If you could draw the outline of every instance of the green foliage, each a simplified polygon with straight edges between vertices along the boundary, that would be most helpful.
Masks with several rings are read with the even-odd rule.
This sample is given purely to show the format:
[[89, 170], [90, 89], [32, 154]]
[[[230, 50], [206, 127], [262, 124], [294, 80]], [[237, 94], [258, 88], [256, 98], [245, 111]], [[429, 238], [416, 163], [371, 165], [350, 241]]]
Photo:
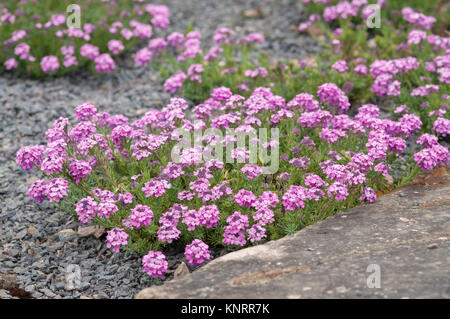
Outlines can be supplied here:
[[[15, 21], [11, 23], [4, 22], [0, 24], [0, 43], [4, 43], [11, 38], [14, 31], [22, 30], [26, 31], [26, 37], [8, 45], [4, 45], [0, 51], [0, 69], [4, 68], [3, 64], [9, 58], [15, 58], [19, 63], [18, 68], [14, 70], [20, 73], [27, 73], [33, 76], [57, 76], [72, 72], [81, 67], [89, 68], [94, 72], [94, 63], [79, 54], [79, 49], [83, 44], [88, 43], [99, 47], [101, 53], [110, 53], [107, 45], [110, 40], [115, 39], [122, 41], [125, 48], [121, 54], [134, 47], [139, 41], [136, 37], [126, 40], [120, 33], [120, 28], [116, 34], [110, 33], [109, 28], [113, 22], [122, 22], [125, 28], [133, 29], [128, 25], [131, 20], [136, 20], [142, 23], [149, 23], [150, 14], [137, 15], [134, 6], [143, 6], [133, 1], [116, 1], [114, 6], [110, 2], [94, 1], [44, 0], [26, 2], [17, 0], [1, 0], [0, 5], [0, 10], [5, 8], [15, 16]], [[70, 37], [66, 35], [60, 37], [56, 36], [57, 31], [67, 30], [66, 23], [56, 26], [45, 27], [46, 22], [51, 21], [52, 15], [61, 14], [68, 16], [72, 13], [66, 13], [67, 6], [75, 3], [80, 6], [81, 28], [90, 24], [95, 26], [94, 32], [90, 34], [89, 42], [81, 37]], [[40, 62], [42, 58], [51, 55], [57, 56], [61, 66], [58, 71], [47, 75], [41, 70]], [[75, 56], [78, 61], [78, 65], [67, 68], [62, 66], [64, 57], [61, 51], [61, 46], [75, 45]], [[13, 52], [16, 45], [23, 42], [30, 46], [30, 55], [37, 59], [33, 62], [19, 59]], [[34, 26], [39, 23], [43, 26], [40, 29]]]

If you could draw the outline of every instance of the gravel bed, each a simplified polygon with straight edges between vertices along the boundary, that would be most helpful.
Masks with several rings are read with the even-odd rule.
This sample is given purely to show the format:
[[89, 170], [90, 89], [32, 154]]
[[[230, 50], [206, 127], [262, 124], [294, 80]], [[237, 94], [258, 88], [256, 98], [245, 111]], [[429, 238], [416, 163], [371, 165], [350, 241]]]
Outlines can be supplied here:
[[171, 22], [173, 30], [183, 30], [190, 25], [200, 30], [204, 39], [210, 42], [215, 29], [219, 27], [227, 27], [232, 29], [242, 36], [252, 32], [258, 32], [263, 34], [266, 40], [261, 49], [268, 52], [270, 58], [302, 59], [315, 54], [319, 51], [319, 47], [313, 39], [297, 30], [299, 23], [308, 19], [308, 14], [301, 2], [297, 0], [213, 0], [207, 1], [195, 0], [193, 1], [167, 1], [169, 7], [176, 9], [171, 11]]
[[[71, 118], [74, 106], [90, 100], [100, 110], [115, 114], [120, 113], [134, 119], [143, 114], [150, 108], [161, 108], [170, 98], [164, 91], [161, 79], [151, 69], [134, 66], [132, 57], [128, 56], [118, 63], [119, 68], [109, 75], [95, 76], [83, 71], [61, 78], [41, 80], [35, 80], [8, 74], [0, 74], [0, 276], [6, 276], [17, 284], [17, 288], [30, 294], [32, 298], [131, 298], [142, 289], [162, 282], [143, 274], [141, 267], [141, 258], [135, 254], [113, 254], [106, 246], [104, 238], [82, 237], [76, 234], [80, 224], [67, 214], [49, 203], [38, 204], [28, 198], [28, 185], [38, 177], [36, 173], [21, 170], [15, 163], [15, 154], [21, 146], [44, 143], [44, 133], [54, 120], [61, 116]], [[249, 32], [262, 32], [267, 37], [263, 49], [276, 58], [303, 58], [317, 51], [318, 47], [310, 38], [300, 35], [295, 29], [299, 22], [307, 17], [298, 0], [230, 1], [173, 0], [166, 2], [171, 10], [171, 24], [167, 32], [183, 31], [189, 21], [204, 35], [204, 43], [211, 43], [212, 34], [217, 27], [230, 27], [242, 34]], [[66, 276], [77, 269], [81, 271], [81, 281], [76, 289], [71, 289]], [[172, 270], [176, 268], [181, 256], [174, 254], [168, 258]], [[0, 298], [12, 298], [9, 291], [0, 286]]]

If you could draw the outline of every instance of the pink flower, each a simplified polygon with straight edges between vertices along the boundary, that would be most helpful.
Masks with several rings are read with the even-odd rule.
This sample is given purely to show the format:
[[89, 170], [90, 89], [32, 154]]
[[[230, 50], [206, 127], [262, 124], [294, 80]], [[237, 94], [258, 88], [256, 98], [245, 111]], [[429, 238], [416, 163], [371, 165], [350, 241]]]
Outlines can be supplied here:
[[305, 178], [305, 184], [309, 187], [316, 188], [320, 188], [329, 184], [323, 181], [321, 177], [315, 174], [307, 174]]
[[55, 201], [55, 202], [59, 202], [63, 197], [67, 196], [68, 186], [68, 181], [62, 178], [54, 178], [50, 180], [50, 182], [46, 185], [47, 187], [47, 197], [50, 202]]
[[71, 46], [62, 46], [61, 49], [61, 53], [65, 56], [70, 56], [74, 54], [75, 52], [75, 46], [73, 45], [69, 45]]
[[203, 264], [206, 260], [210, 260], [211, 258], [209, 250], [209, 246], [199, 239], [194, 239], [191, 244], [187, 245], [186, 244], [185, 252], [185, 256], [191, 266], [198, 266]]
[[417, 144], [423, 145], [428, 148], [432, 147], [433, 145], [437, 145], [438, 143], [438, 137], [427, 133], [423, 134], [416, 140]]
[[297, 109], [301, 111], [305, 110], [309, 112], [316, 111], [319, 109], [319, 105], [318, 101], [315, 100], [313, 96], [307, 93], [302, 93], [297, 95], [296, 95], [292, 100], [287, 103], [287, 107], [290, 109]]
[[93, 60], [100, 55], [99, 50], [99, 48], [93, 45], [87, 43], [80, 47], [80, 55], [88, 59]]
[[344, 138], [347, 136], [345, 131], [338, 129], [333, 129], [323, 128], [320, 133], [319, 136], [321, 138], [327, 141], [327, 143], [331, 144], [335, 144], [338, 140], [340, 138]]
[[182, 191], [178, 193], [178, 199], [181, 200], [185, 200], [189, 201], [192, 200], [195, 195], [194, 193], [187, 191]]
[[23, 147], [17, 152], [16, 157], [16, 163], [21, 166], [22, 170], [33, 170], [34, 167], [40, 165], [42, 161], [43, 155], [45, 148], [41, 145], [37, 145], [35, 146], [27, 146]]
[[41, 203], [45, 198], [46, 200], [48, 189], [47, 182], [44, 180], [35, 180], [30, 186], [28, 191], [30, 199], [34, 199], [36, 202]]
[[11, 58], [7, 59], [4, 63], [5, 69], [8, 70], [14, 69], [18, 67], [18, 63], [16, 59], [14, 58]]
[[349, 70], [347, 69], [349, 69], [345, 60], [338, 60], [332, 65], [332, 69], [340, 73], [342, 73]]
[[177, 72], [170, 77], [165, 81], [164, 86], [165, 91], [166, 91], [173, 94], [174, 93], [179, 89], [182, 87], [184, 81], [186, 80], [187, 76], [183, 71], [179, 70]]
[[144, 273], [145, 271], [149, 276], [156, 277], [162, 277], [164, 273], [168, 270], [168, 263], [166, 259], [164, 254], [158, 251], [149, 251], [148, 254], [143, 257], [142, 261], [142, 265], [144, 269]]
[[289, 161], [289, 164], [293, 165], [293, 166], [302, 170], [303, 170], [307, 169], [310, 161], [310, 159], [306, 157], [302, 157], [298, 158], [294, 158]]
[[248, 179], [252, 180], [257, 177], [262, 173], [262, 168], [256, 165], [250, 164], [245, 164], [241, 169], [242, 172], [246, 175]]
[[104, 72], [108, 74], [111, 70], [115, 69], [115, 63], [111, 56], [109, 54], [105, 53], [96, 57], [94, 61], [96, 65], [95, 68], [98, 73]]
[[[53, 174], [57, 174], [61, 172], [63, 168], [65, 162], [65, 158], [62, 156], [58, 154], [49, 154], [42, 162], [41, 167], [41, 171], [43, 171], [48, 175]], [[52, 152], [52, 150], [47, 149], [47, 152]], [[62, 153], [66, 152], [63, 149]]]
[[187, 210], [183, 212], [183, 216], [182, 223], [183, 223], [188, 226], [187, 230], [190, 231], [191, 231], [195, 230], [196, 226], [199, 226], [200, 224], [199, 215], [197, 211], [195, 210]]
[[433, 128], [432, 128], [436, 133], [440, 134], [445, 137], [448, 133], [450, 136], [450, 119], [447, 119], [440, 117], [436, 119], [433, 124]]
[[172, 47], [174, 48], [178, 48], [181, 47], [184, 42], [184, 35], [178, 32], [174, 32], [167, 36], [167, 44]]
[[95, 217], [96, 217], [97, 207], [97, 203], [91, 196], [87, 196], [89, 197], [84, 198], [77, 202], [75, 210], [78, 216], [79, 221], [84, 224], [88, 223], [89, 220]]
[[140, 65], [145, 66], [147, 65], [149, 61], [151, 61], [153, 54], [151, 50], [147, 48], [144, 48], [137, 51], [135, 58], [135, 62]]
[[145, 183], [143, 188], [142, 189], [142, 190], [145, 194], [146, 197], [154, 196], [155, 197], [160, 197], [167, 191], [165, 190], [171, 188], [171, 184], [164, 180], [152, 180], [146, 183]]
[[181, 215], [185, 213], [188, 209], [188, 207], [177, 203], [172, 206], [169, 211], [165, 212], [161, 217], [159, 220], [159, 223], [165, 225], [177, 226], [179, 222]]
[[307, 189], [301, 186], [293, 185], [291, 185], [289, 189], [285, 192], [282, 198], [283, 200], [283, 206], [286, 210], [291, 211], [297, 211], [305, 207], [305, 203], [304, 201], [308, 199], [308, 193]]
[[130, 40], [134, 35], [134, 34], [131, 30], [124, 28], [123, 28], [120, 33], [121, 33], [121, 34], [126, 40]]
[[348, 98], [342, 90], [338, 88], [336, 84], [332, 83], [325, 83], [318, 88], [317, 95], [320, 99], [321, 102], [327, 102], [330, 107], [336, 107], [342, 112], [347, 110], [350, 106]]
[[362, 64], [357, 64], [359, 65], [356, 65], [354, 69], [354, 73], [360, 75], [364, 76], [367, 75], [368, 71], [368, 69], [366, 65]]
[[209, 205], [207, 206], [202, 206], [198, 211], [198, 215], [197, 213], [199, 224], [199, 225], [204, 226], [208, 228], [216, 227], [218, 222], [220, 218], [220, 212], [217, 207], [216, 205]]
[[93, 104], [89, 103], [86, 102], [81, 104], [76, 107], [75, 112], [76, 118], [79, 120], [87, 120], [91, 118], [92, 116], [96, 114], [97, 110], [95, 106]]
[[223, 236], [223, 242], [228, 245], [243, 246], [247, 243], [246, 242], [245, 230], [243, 230], [235, 231], [234, 228], [228, 228], [228, 225], [225, 229]]
[[445, 147], [437, 144], [429, 148], [425, 148], [418, 152], [413, 155], [414, 159], [419, 167], [420, 167], [424, 170], [430, 170], [434, 168], [440, 164], [445, 164], [449, 161], [450, 157], [449, 150]]
[[202, 65], [200, 64], [192, 64], [188, 69], [188, 77], [189, 77], [191, 81], [196, 81], [200, 83], [202, 83], [202, 78], [201, 74], [204, 70]]
[[336, 181], [328, 187], [328, 189], [327, 193], [329, 197], [332, 197], [334, 195], [335, 200], [339, 201], [341, 200], [345, 200], [349, 194], [346, 186], [340, 182]]
[[114, 201], [110, 200], [103, 200], [98, 204], [97, 209], [97, 213], [98, 217], [104, 217], [108, 219], [110, 218], [111, 214], [112, 214], [118, 211], [118, 208]]
[[257, 198], [256, 197], [253, 193], [253, 192], [243, 189], [242, 189], [238, 191], [238, 192], [235, 196], [235, 202], [242, 207], [252, 207], [252, 206], [255, 202]]
[[74, 179], [76, 184], [77, 184], [91, 173], [92, 169], [89, 163], [85, 161], [81, 160], [74, 160], [70, 165], [70, 174]]
[[64, 59], [63, 63], [64, 67], [68, 68], [75, 65], [78, 65], [78, 62], [75, 56], [67, 55], [69, 56], [65, 56]]
[[117, 54], [121, 52], [125, 48], [122, 42], [123, 41], [113, 39], [108, 42], [108, 48], [113, 54]]
[[119, 228], [116, 227], [109, 231], [107, 231], [107, 247], [112, 249], [113, 252], [118, 253], [120, 248], [120, 246], [129, 244], [128, 243], [128, 235], [123, 229]]
[[176, 225], [171, 225], [165, 224], [161, 226], [160, 226], [157, 232], [158, 236], [158, 240], [164, 242], [171, 243], [175, 240], [178, 240], [181, 232], [176, 228]]
[[365, 187], [361, 196], [360, 195], [360, 200], [366, 200], [371, 203], [375, 202], [375, 201], [377, 197], [375, 192], [372, 188], [368, 187]]
[[211, 97], [215, 100], [220, 101], [225, 101], [229, 99], [232, 95], [232, 93], [230, 89], [223, 86], [218, 88], [213, 89], [211, 93]]
[[12, 34], [11, 40], [14, 42], [21, 40], [26, 37], [26, 31], [22, 30], [16, 30], [18, 31], [14, 31]]
[[28, 44], [22, 42], [17, 45], [14, 50], [14, 54], [18, 56], [21, 60], [25, 60], [27, 59], [29, 55], [30, 47]]
[[248, 229], [247, 230], [249, 240], [253, 243], [253, 242], [257, 242], [261, 240], [262, 239], [267, 237], [266, 230], [263, 224], [259, 223], [257, 223]]
[[58, 70], [60, 66], [58, 59], [56, 56], [47, 56], [43, 57], [40, 63], [42, 69], [44, 73], [54, 72]]
[[419, 12], [415, 11], [411, 8], [407, 6], [403, 8], [401, 12], [404, 19], [410, 23], [415, 24], [421, 26], [427, 30], [431, 29], [432, 25], [436, 22], [436, 18], [435, 18], [431, 16], [427, 16]]
[[166, 42], [163, 38], [156, 38], [149, 41], [148, 48], [154, 53], [156, 53], [162, 51], [166, 48], [167, 43]]
[[131, 204], [133, 201], [134, 197], [131, 193], [127, 192], [124, 194], [120, 194], [118, 195], [118, 199], [124, 207], [125, 206]]
[[134, 27], [134, 35], [141, 38], [145, 39], [146, 38], [151, 38], [152, 34], [152, 29], [151, 25], [142, 23], [136, 22], [136, 24]]
[[258, 223], [262, 225], [266, 225], [267, 223], [271, 223], [275, 221], [274, 217], [274, 213], [271, 209], [265, 208], [261, 208], [256, 211], [253, 216], [253, 220], [258, 222]]

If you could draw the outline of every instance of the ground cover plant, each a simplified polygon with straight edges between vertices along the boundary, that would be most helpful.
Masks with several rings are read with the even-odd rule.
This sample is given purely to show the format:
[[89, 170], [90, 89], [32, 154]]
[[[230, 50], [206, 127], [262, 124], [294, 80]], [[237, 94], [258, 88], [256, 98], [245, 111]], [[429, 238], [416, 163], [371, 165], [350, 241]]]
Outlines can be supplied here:
[[[37, 1], [25, 0], [0, 1], [0, 68], [9, 71], [25, 72], [36, 76], [53, 75], [61, 75], [82, 67], [88, 67], [97, 73], [109, 72], [115, 68], [114, 56], [121, 54], [133, 47], [140, 41], [149, 40], [156, 29], [166, 29], [169, 23], [169, 17], [170, 13], [168, 7], [163, 5], [143, 3], [143, 1], [66, 1], [42, 0]], [[80, 27], [70, 25], [77, 21], [76, 16], [79, 12]]]
[[[266, 88], [257, 88], [247, 100], [223, 87], [214, 89], [211, 98], [193, 110], [198, 121], [187, 120], [184, 112], [188, 106], [183, 99], [173, 98], [168, 106], [161, 110], [152, 110], [131, 124], [123, 115], [112, 116], [103, 112], [98, 113], [94, 105], [85, 102], [76, 108], [77, 124], [71, 126], [66, 118], [58, 119], [46, 133], [48, 144], [25, 147], [17, 153], [17, 163], [24, 169], [38, 169], [48, 178], [34, 181], [28, 192], [38, 203], [46, 199], [61, 203], [70, 212], [74, 212], [81, 223], [92, 221], [108, 229], [107, 244], [116, 252], [122, 247], [148, 254], [143, 259], [143, 268], [149, 275], [159, 277], [167, 270], [167, 263], [160, 250], [170, 245], [186, 245], [185, 255], [190, 264], [195, 266], [209, 259], [209, 245], [239, 247], [281, 237], [336, 212], [366, 200], [373, 203], [377, 192], [386, 186], [390, 165], [399, 153], [405, 150], [405, 139], [417, 133], [421, 125], [419, 116], [406, 114], [398, 121], [379, 118], [379, 108], [374, 105], [363, 105], [353, 120], [342, 112], [350, 107], [347, 97], [335, 84], [325, 83], [317, 90], [318, 99], [304, 92], [287, 102]], [[424, 133], [418, 141], [426, 147], [414, 156], [419, 165], [428, 170], [449, 160], [448, 148], [438, 144], [436, 137]], [[239, 138], [227, 130], [222, 135], [216, 130], [231, 129], [238, 135], [249, 134], [251, 145], [261, 144], [260, 151], [275, 152], [280, 161], [274, 172], [265, 173], [261, 164], [267, 163], [267, 159], [260, 159], [259, 164], [249, 164], [250, 146], [234, 147]], [[196, 146], [182, 144], [177, 162], [169, 155], [181, 140], [176, 128], [181, 127], [198, 135]], [[205, 154], [215, 155], [210, 145], [229, 147], [233, 163], [218, 157], [204, 161]], [[267, 139], [251, 134], [261, 127], [267, 129], [276, 125], [282, 135], [280, 140], [275, 132]], [[218, 129], [202, 136], [197, 132], [208, 127]]]
[[258, 86], [270, 87], [275, 94], [291, 99], [299, 92], [314, 93], [319, 85], [328, 82], [335, 83], [346, 92], [355, 108], [365, 103], [381, 104], [382, 109], [397, 119], [410, 110], [419, 115], [423, 123], [424, 132], [431, 129], [437, 118], [449, 119], [450, 115], [446, 112], [448, 95], [449, 74], [449, 40], [445, 32], [449, 15], [445, 1], [437, 1], [434, 5], [411, 1], [427, 14], [395, 1], [380, 1], [380, 28], [368, 27], [365, 23], [372, 13], [369, 1], [302, 1], [311, 6], [311, 14], [308, 21], [299, 25], [299, 32], [309, 32], [324, 46], [324, 51], [312, 61], [274, 61], [263, 53], [256, 52], [257, 44], [264, 42], [264, 35], [253, 33], [243, 37], [237, 37], [234, 31], [226, 28], [217, 29], [214, 36], [215, 44], [210, 48], [201, 48], [201, 35], [195, 31], [188, 32], [184, 35], [177, 32], [168, 36], [160, 49], [161, 59], [155, 59], [153, 66], [166, 79], [165, 88], [170, 93], [178, 92], [189, 99], [200, 103], [207, 98], [214, 87], [225, 86], [246, 97]]
[[241, 248], [285, 236], [332, 214], [365, 202], [372, 202], [382, 193], [407, 182], [419, 172], [447, 164], [450, 157], [445, 141], [450, 133], [450, 120], [447, 112], [449, 39], [440, 33], [445, 19], [432, 19], [429, 5], [410, 8], [393, 1], [379, 1], [381, 8], [399, 10], [398, 14], [383, 14], [379, 31], [366, 27], [367, 2], [363, 1], [316, 1], [311, 4], [312, 16], [298, 28], [304, 32], [318, 25], [325, 52], [314, 62], [280, 61], [272, 64], [270, 58], [254, 50], [265, 38], [256, 32], [239, 39], [231, 29], [219, 28], [214, 35], [215, 46], [203, 51], [200, 32], [191, 30], [153, 39], [135, 55], [135, 62], [144, 66], [151, 65], [165, 77], [165, 89], [171, 93], [180, 93], [196, 104], [191, 110], [183, 98], [174, 98], [161, 110], [152, 109], [134, 122], [120, 114], [114, 115], [103, 112], [88, 102], [75, 107], [75, 121], [60, 117], [46, 133], [47, 145], [24, 146], [17, 154], [16, 161], [23, 169], [39, 170], [45, 176], [30, 185], [29, 196], [39, 202], [46, 200], [58, 203], [82, 223], [96, 223], [108, 229], [107, 246], [116, 252], [122, 249], [141, 252], [143, 270], [152, 277], [161, 277], [168, 270], [164, 251], [170, 248], [182, 249], [190, 266], [198, 266], [209, 260], [211, 247]]

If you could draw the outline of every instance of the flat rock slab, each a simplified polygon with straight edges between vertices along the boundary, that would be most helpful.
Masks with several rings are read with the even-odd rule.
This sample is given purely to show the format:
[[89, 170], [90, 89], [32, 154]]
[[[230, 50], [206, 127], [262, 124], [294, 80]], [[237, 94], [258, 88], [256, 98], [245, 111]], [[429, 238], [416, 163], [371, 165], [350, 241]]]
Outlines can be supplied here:
[[234, 252], [218, 258], [191, 274], [168, 282], [161, 286], [155, 286], [142, 290], [135, 298], [317, 298], [450, 298], [450, 257], [449, 248], [450, 226], [450, 178], [447, 171], [444, 176], [432, 176], [379, 198], [376, 203], [360, 206], [337, 214], [287, 237], [261, 245]]

